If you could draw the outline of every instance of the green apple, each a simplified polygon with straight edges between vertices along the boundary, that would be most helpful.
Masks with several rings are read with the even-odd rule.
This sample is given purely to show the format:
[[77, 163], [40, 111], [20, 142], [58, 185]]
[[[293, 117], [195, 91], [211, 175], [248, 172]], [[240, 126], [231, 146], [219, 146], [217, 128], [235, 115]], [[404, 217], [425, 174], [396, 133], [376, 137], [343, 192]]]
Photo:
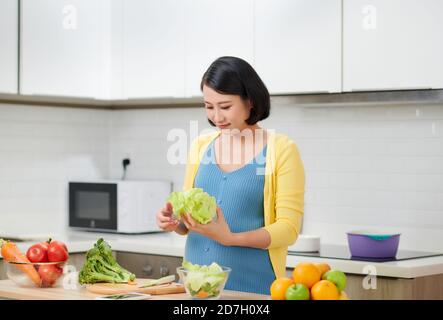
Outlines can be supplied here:
[[285, 295], [286, 300], [309, 300], [310, 298], [310, 292], [308, 288], [304, 285], [302, 284], [291, 284], [287, 289]]
[[332, 269], [323, 274], [322, 279], [324, 280], [328, 280], [335, 284], [339, 291], [343, 291], [345, 289], [347, 280], [345, 275], [342, 271], [334, 269]]

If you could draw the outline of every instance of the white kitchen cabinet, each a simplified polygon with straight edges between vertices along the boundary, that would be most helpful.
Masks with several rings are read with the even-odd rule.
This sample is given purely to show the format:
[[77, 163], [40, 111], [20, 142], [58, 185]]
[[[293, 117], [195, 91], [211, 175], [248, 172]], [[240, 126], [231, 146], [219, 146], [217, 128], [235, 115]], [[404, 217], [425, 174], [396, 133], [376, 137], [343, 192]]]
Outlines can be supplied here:
[[255, 12], [254, 49], [256, 69], [272, 94], [330, 92], [341, 92], [341, 0], [255, 0]]
[[[180, 0], [125, 0], [123, 14], [123, 98], [183, 97], [184, 95], [184, 57], [185, 39], [184, 26], [185, 4]], [[121, 23], [118, 21], [113, 19], [113, 23]]]
[[2, 0], [0, 3], [0, 93], [9, 93], [16, 94], [18, 87], [18, 0]]
[[343, 87], [344, 91], [364, 91], [431, 88], [443, 88], [443, 45], [441, 33], [443, 29], [443, 0], [343, 0], [343, 23]]
[[107, 80], [101, 79], [108, 76], [110, 66], [109, 29], [110, 25], [109, 2], [98, 0], [38, 0], [21, 0], [21, 33], [20, 42], [21, 46], [20, 63], [20, 94], [26, 94], [102, 98], [106, 98], [108, 93]]
[[213, 0], [186, 0], [186, 16], [185, 39], [186, 43], [185, 56], [185, 93], [187, 97], [196, 96], [202, 96], [200, 89], [201, 80], [204, 73], [213, 61], [222, 56], [237, 56], [247, 61], [253, 66], [253, 0], [227, 0], [223, 1]]

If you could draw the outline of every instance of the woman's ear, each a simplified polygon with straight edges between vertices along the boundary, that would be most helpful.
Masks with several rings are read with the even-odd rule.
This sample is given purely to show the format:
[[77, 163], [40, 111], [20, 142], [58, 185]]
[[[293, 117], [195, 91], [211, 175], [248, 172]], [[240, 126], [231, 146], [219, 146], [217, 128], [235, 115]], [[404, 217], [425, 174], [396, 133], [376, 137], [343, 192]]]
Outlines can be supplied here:
[[250, 124], [248, 120], [249, 118], [250, 120], [253, 115], [253, 114], [255, 111], [253, 107], [252, 102], [249, 100], [246, 101], [246, 106], [249, 114], [247, 119], [245, 119], [245, 122], [248, 124]]

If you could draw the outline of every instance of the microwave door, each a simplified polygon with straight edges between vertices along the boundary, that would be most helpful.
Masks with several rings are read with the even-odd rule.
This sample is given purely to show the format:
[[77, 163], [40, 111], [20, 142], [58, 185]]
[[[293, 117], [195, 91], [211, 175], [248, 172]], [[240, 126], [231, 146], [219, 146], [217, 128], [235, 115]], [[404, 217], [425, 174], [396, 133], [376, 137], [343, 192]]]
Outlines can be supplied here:
[[113, 231], [117, 229], [117, 184], [93, 183], [70, 183], [69, 190], [69, 224], [71, 227]]

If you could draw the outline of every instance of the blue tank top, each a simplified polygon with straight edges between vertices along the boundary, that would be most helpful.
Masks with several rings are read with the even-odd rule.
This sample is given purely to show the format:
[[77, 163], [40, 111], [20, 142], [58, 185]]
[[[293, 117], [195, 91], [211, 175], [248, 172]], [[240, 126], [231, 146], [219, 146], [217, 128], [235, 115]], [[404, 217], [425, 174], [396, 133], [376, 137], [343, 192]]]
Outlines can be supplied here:
[[[236, 233], [255, 230], [264, 226], [264, 214], [263, 201], [265, 157], [266, 157], [266, 145], [261, 153], [248, 163], [239, 169], [228, 173], [222, 171], [216, 163], [214, 141], [208, 147], [200, 164], [194, 183], [194, 187], [202, 188], [206, 192], [216, 198], [217, 204], [222, 210], [231, 231]], [[265, 294], [269, 294], [270, 287], [275, 278], [268, 250], [245, 247], [225, 246], [211, 239], [194, 232], [189, 232], [185, 248], [185, 259], [193, 263], [204, 265], [208, 265], [214, 262], [232, 269], [231, 273], [224, 289]]]

